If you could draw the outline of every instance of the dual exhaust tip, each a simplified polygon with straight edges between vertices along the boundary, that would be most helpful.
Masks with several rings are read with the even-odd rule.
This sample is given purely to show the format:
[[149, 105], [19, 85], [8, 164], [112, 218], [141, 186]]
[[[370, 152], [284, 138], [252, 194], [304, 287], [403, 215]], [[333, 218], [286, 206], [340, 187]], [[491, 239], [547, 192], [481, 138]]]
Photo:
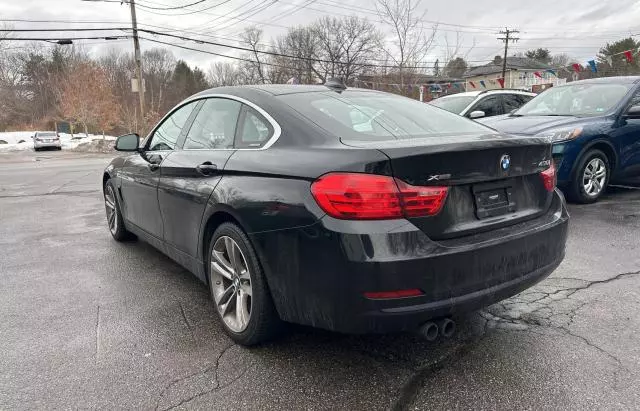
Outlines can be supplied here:
[[417, 330], [420, 335], [428, 341], [435, 341], [438, 337], [440, 335], [446, 338], [450, 338], [454, 335], [456, 328], [456, 323], [449, 318], [445, 318], [435, 321], [430, 321], [423, 324]]

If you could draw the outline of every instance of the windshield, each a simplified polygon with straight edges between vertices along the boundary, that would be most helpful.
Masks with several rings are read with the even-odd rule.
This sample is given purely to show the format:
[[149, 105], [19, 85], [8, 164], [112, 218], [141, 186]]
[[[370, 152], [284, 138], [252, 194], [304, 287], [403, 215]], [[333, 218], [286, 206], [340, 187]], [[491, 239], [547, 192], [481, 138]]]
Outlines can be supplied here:
[[477, 98], [473, 96], [447, 96], [445, 97], [441, 97], [430, 102], [430, 104], [434, 105], [438, 107], [453, 113], [461, 114], [464, 109], [473, 101]]
[[618, 104], [631, 88], [632, 84], [577, 84], [551, 88], [533, 99], [513, 114], [517, 116], [537, 115], [544, 116], [576, 116], [585, 117], [602, 115]]
[[476, 134], [480, 133], [485, 134], [495, 133], [495, 131], [475, 122], [451, 113], [411, 99], [394, 95], [365, 92], [347, 92], [340, 94], [333, 92], [325, 93], [300, 93], [284, 95], [279, 97], [293, 108], [333, 134], [342, 138], [362, 140], [382, 140], [449, 135]]

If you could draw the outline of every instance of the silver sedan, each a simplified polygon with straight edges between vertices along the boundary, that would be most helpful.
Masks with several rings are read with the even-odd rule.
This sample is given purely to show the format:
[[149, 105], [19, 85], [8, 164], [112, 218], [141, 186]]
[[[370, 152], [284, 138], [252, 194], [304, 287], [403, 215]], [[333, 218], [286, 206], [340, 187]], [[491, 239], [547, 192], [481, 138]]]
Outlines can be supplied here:
[[34, 150], [38, 151], [43, 148], [55, 148], [59, 150], [62, 148], [61, 143], [59, 136], [56, 132], [50, 131], [45, 132], [36, 132], [33, 137], [34, 143]]

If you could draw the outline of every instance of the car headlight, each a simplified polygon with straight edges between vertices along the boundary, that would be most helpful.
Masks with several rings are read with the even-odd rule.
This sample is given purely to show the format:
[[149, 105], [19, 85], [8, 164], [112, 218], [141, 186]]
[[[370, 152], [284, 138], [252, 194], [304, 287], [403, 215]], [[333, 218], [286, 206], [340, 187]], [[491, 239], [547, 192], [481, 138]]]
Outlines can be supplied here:
[[541, 132], [535, 136], [538, 137], [548, 138], [551, 143], [553, 143], [572, 140], [577, 138], [581, 135], [583, 131], [582, 127], [575, 127], [577, 128], [561, 129]]

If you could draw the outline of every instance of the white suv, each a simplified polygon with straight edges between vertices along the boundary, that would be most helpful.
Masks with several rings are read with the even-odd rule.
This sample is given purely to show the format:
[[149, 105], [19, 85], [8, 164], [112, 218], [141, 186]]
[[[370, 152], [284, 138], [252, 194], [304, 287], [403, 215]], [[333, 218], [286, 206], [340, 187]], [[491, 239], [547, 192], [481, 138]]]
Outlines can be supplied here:
[[473, 119], [488, 117], [509, 113], [514, 110], [519, 108], [537, 95], [537, 94], [519, 90], [489, 90], [465, 92], [441, 97], [430, 102], [432, 104], [445, 110]]

